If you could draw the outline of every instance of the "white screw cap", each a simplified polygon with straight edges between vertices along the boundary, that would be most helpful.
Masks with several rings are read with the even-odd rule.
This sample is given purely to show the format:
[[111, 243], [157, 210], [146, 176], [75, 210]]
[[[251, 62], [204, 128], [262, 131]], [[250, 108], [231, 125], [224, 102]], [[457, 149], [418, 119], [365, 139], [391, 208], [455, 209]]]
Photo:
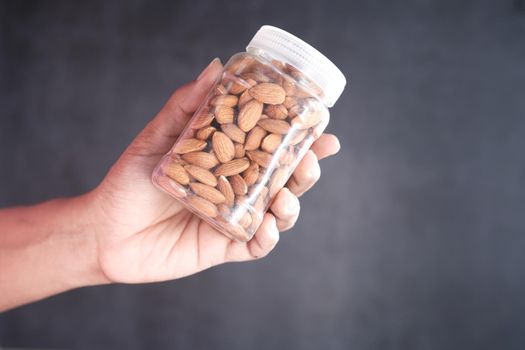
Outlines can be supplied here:
[[262, 50], [267, 52], [276, 59], [284, 61], [290, 64], [299, 70], [315, 83], [323, 90], [324, 94], [323, 102], [329, 107], [333, 106], [343, 91], [346, 84], [346, 78], [336, 65], [316, 49], [302, 40], [291, 34], [279, 28], [267, 25], [263, 25], [258, 31], [247, 46], [247, 52], [252, 52], [255, 50]]

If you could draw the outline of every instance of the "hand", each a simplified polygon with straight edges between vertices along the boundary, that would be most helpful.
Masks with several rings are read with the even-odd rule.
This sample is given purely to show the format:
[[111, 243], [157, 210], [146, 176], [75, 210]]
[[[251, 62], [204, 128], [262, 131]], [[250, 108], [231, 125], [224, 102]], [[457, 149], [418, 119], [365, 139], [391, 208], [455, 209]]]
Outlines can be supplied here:
[[335, 153], [340, 149], [336, 136], [323, 134], [315, 143], [297, 168], [287, 186], [280, 191], [253, 239], [247, 243], [241, 243], [230, 239], [184, 208], [180, 203], [158, 189], [151, 182], [152, 171], [163, 155], [168, 152], [193, 113], [198, 107], [222, 71], [222, 64], [217, 58], [206, 68], [196, 80], [176, 90], [162, 109], [129, 146], [99, 186], [90, 194], [93, 220], [96, 230], [98, 265], [109, 282], [138, 283], [174, 279], [195, 273], [215, 265], [227, 262], [252, 260], [267, 255], [279, 241], [279, 231], [290, 229], [298, 218], [300, 206], [297, 198], [314, 185], [321, 175], [318, 160]]

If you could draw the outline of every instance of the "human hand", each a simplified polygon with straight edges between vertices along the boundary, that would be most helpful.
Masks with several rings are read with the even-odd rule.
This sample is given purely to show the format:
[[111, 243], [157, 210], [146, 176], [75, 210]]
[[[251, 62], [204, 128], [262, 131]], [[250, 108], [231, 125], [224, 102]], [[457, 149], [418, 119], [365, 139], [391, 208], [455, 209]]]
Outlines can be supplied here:
[[152, 171], [163, 155], [169, 151], [180, 133], [222, 72], [222, 65], [217, 58], [205, 69], [197, 79], [176, 90], [156, 117], [148, 124], [128, 147], [100, 185], [89, 194], [91, 218], [94, 224], [99, 268], [107, 282], [139, 283], [175, 279], [201, 271], [212, 266], [227, 262], [252, 260], [267, 255], [279, 241], [279, 231], [290, 229], [297, 220], [300, 207], [298, 197], [313, 186], [320, 176], [318, 160], [336, 153], [339, 149], [339, 141], [334, 135], [324, 134], [316, 141], [298, 166], [286, 187], [279, 192], [252, 240], [247, 243], [240, 243], [225, 236], [197, 216], [188, 211], [177, 201], [155, 187], [151, 180]]

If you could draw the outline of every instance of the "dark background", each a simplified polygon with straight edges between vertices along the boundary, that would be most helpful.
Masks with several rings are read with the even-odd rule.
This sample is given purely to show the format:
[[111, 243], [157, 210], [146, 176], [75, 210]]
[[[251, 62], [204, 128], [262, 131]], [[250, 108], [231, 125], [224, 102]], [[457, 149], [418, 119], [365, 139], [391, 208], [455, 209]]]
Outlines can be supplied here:
[[266, 259], [252, 263], [222, 265], [195, 276], [171, 282], [137, 286], [117, 285], [76, 290], [0, 315], [0, 345], [15, 347], [165, 349], [524, 349], [525, 341], [525, 6], [523, 1], [275, 1], [190, 1], [83, 1], [0, 1], [0, 206], [32, 203], [53, 197], [79, 194], [95, 186], [131, 139], [159, 109], [172, 90], [194, 77], [216, 55], [224, 60], [243, 49], [260, 25], [273, 24], [296, 34], [330, 57], [346, 74], [350, 84], [333, 110], [329, 131], [338, 133], [343, 149], [337, 157], [322, 162], [323, 178], [302, 200], [302, 216], [293, 231], [283, 234], [280, 244]]

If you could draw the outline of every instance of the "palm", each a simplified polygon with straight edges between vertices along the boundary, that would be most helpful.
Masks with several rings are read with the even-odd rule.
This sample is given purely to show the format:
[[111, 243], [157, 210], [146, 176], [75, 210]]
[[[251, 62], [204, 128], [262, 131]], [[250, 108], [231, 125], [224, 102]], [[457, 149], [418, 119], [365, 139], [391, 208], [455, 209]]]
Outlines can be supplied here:
[[166, 280], [185, 276], [224, 262], [250, 260], [264, 256], [272, 250], [279, 238], [279, 230], [285, 230], [293, 226], [299, 214], [299, 203], [296, 196], [301, 194], [314, 184], [320, 173], [318, 159], [336, 153], [339, 148], [337, 138], [330, 136], [321, 137], [312, 147], [298, 166], [289, 185], [290, 189], [281, 190], [276, 196], [271, 208], [272, 214], [266, 214], [253, 239], [247, 243], [233, 241], [187, 210], [178, 202], [153, 186], [151, 179], [152, 171], [161, 158], [172, 146], [193, 112], [204, 98], [222, 71], [222, 65], [215, 61], [205, 71], [202, 78], [178, 89], [159, 113], [136, 138], [113, 167], [102, 183], [94, 192], [96, 197], [95, 206], [98, 211], [97, 220], [102, 220], [103, 231], [97, 232], [99, 265], [110, 281], [134, 283]]

